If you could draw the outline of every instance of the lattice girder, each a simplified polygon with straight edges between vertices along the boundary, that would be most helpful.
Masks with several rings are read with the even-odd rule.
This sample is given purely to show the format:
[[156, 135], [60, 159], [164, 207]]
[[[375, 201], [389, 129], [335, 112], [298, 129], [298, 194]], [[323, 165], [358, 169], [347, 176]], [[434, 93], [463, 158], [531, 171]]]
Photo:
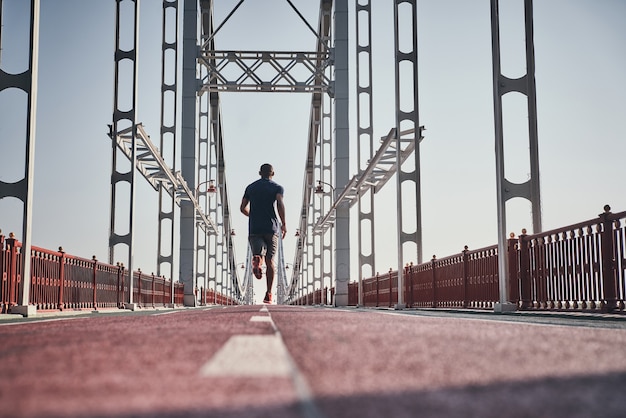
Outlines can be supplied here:
[[323, 92], [332, 93], [332, 83], [326, 71], [332, 64], [332, 51], [302, 52], [253, 51], [219, 51], [209, 50], [200, 52], [199, 62], [207, 68], [208, 75], [200, 89], [200, 93], [217, 91], [258, 92]]

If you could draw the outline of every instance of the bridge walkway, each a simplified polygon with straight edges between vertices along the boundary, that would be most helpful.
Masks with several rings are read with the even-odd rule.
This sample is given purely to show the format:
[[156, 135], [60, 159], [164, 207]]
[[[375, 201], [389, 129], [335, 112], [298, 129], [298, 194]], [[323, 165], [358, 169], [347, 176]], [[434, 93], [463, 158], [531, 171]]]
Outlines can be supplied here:
[[555, 417], [624, 416], [623, 388], [626, 383], [626, 320], [618, 315], [492, 313], [472, 311], [392, 310], [256, 305], [69, 314], [41, 314], [34, 318], [0, 317], [0, 354], [3, 379], [0, 379], [0, 415], [16, 417], [310, 417]]

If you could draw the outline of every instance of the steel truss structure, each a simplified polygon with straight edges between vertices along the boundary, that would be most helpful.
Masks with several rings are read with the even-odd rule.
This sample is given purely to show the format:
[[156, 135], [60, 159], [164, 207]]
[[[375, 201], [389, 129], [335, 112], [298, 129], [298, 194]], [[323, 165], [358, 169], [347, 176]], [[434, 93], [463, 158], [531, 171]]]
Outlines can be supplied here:
[[[114, 120], [110, 130], [110, 137], [135, 168], [159, 193], [159, 264], [169, 262], [173, 272], [172, 249], [169, 255], [163, 252], [164, 222], [170, 222], [171, 232], [174, 226], [173, 205], [181, 205], [181, 220], [180, 279], [185, 285], [185, 304], [196, 304], [193, 295], [202, 282], [207, 289], [210, 276], [214, 277], [216, 290], [219, 281], [221, 291], [240, 299], [247, 291], [240, 286], [232, 240], [228, 191], [224, 167], [222, 125], [219, 91], [272, 91], [315, 92], [314, 103], [324, 94], [333, 95], [329, 69], [332, 62], [332, 50], [329, 46], [332, 2], [323, 0], [318, 50], [314, 52], [257, 52], [215, 51], [214, 36], [225, 21], [215, 30], [213, 23], [213, 3], [209, 1], [193, 1], [185, 1], [183, 42], [191, 42], [198, 15], [201, 23], [201, 51], [194, 64], [194, 73], [199, 74], [202, 85], [194, 95], [193, 104], [185, 86], [196, 82], [196, 77], [191, 78], [190, 65], [183, 64], [182, 173], [174, 172], [176, 161], [175, 151], [176, 125], [165, 126], [165, 113], [176, 114], [175, 104], [166, 110], [166, 94], [177, 92], [175, 64], [166, 59], [167, 51], [174, 52], [174, 63], [177, 59], [178, 39], [165, 40], [165, 27], [178, 19], [178, 1], [166, 1], [163, 5], [163, 46], [162, 63], [161, 148], [168, 147], [172, 160], [166, 163], [163, 156], [151, 142], [141, 124], [135, 121], [138, 0], [132, 0], [134, 19], [125, 19], [134, 23], [133, 49], [126, 51], [119, 50], [120, 16], [120, 3], [124, 0], [117, 0], [116, 98], [114, 103], [119, 103], [119, 62], [125, 59], [131, 60], [133, 68], [132, 108], [128, 111], [114, 110]], [[110, 259], [113, 260], [113, 247], [120, 242], [129, 246], [129, 271], [132, 271], [132, 260], [134, 204], [134, 169], [127, 173], [121, 173], [117, 168], [117, 151], [113, 150], [113, 161], [111, 217]], [[130, 232], [124, 236], [115, 233], [116, 192], [117, 182], [130, 182]], [[332, 266], [319, 260], [325, 256], [330, 260], [331, 246], [329, 239], [321, 246], [315, 242], [315, 235], [311, 234], [309, 265], [318, 267], [312, 275], [315, 283], [323, 283], [322, 273], [326, 275], [330, 285]], [[317, 152], [317, 169], [331, 182], [331, 157], [321, 157], [323, 152]], [[217, 182], [216, 199], [210, 199], [209, 193], [200, 186], [211, 181]], [[326, 128], [322, 148], [330, 148], [331, 142], [330, 128]], [[327, 127], [331, 126], [332, 116], [330, 112], [322, 112]], [[257, 74], [267, 74], [270, 67], [276, 73], [267, 80]], [[168, 83], [165, 76], [168, 71], [174, 74], [172, 82]], [[238, 72], [233, 66], [242, 71], [235, 80], [227, 78]], [[174, 200], [168, 205], [163, 190]], [[120, 120], [126, 120], [127, 127], [120, 129]], [[183, 62], [191, 62], [191, 57], [183, 55]], [[168, 16], [167, 9], [174, 10], [173, 18]], [[191, 131], [200, 133], [190, 139]], [[317, 118], [312, 124], [321, 126]], [[166, 135], [172, 136], [168, 145]], [[199, 155], [200, 150], [204, 150], [206, 155]], [[194, 114], [192, 127], [191, 108]], [[164, 210], [163, 206], [169, 206], [169, 211]], [[322, 210], [318, 204], [317, 214]]]
[[[139, 6], [138, 1], [133, 1], [131, 7], [123, 7], [122, 0], [116, 0], [116, 20], [114, 96], [112, 125], [109, 126], [109, 136], [112, 141], [111, 198], [110, 205], [109, 250], [109, 263], [113, 264], [115, 260], [115, 248], [119, 243], [127, 246], [126, 270], [129, 275], [130, 289], [133, 285], [134, 275], [134, 236], [136, 172], [140, 170], [138, 154], [139, 131], [136, 119], [138, 76], [137, 65], [139, 28], [138, 24]], [[129, 187], [126, 196], [128, 200], [128, 217], [127, 232], [118, 234], [117, 215], [123, 213], [122, 197], [118, 190], [122, 183], [128, 183]], [[123, 34], [129, 34], [131, 39], [127, 44], [133, 46], [128, 50], [121, 50]], [[132, 68], [131, 73], [123, 73], [120, 65], [129, 60]], [[146, 150], [154, 151], [147, 134], [142, 140]], [[129, 171], [124, 171], [124, 163], [121, 156], [127, 157], [131, 163]], [[126, 307], [134, 309], [133, 295], [130, 291]], [[130, 108], [126, 110], [120, 109], [120, 103], [130, 103]], [[130, 79], [130, 89], [125, 89], [121, 86]], [[121, 27], [124, 20], [129, 25], [131, 30]], [[118, 148], [122, 151], [123, 155], [119, 155]]]
[[[395, 112], [396, 126], [390, 130], [387, 136], [381, 139], [381, 145], [374, 155], [372, 54], [371, 47], [371, 5], [369, 1], [357, 1], [355, 3], [356, 12], [357, 100], [358, 137], [357, 146], [359, 172], [335, 193], [335, 198], [327, 212], [316, 220], [312, 231], [322, 237], [336, 221], [338, 212], [352, 207], [358, 203], [359, 216], [358, 221], [359, 282], [363, 276], [363, 268], [369, 265], [371, 274], [375, 273], [374, 252], [374, 196], [392, 177], [396, 175], [397, 209], [398, 287], [402, 288], [402, 273], [404, 261], [408, 255], [405, 251], [406, 245], [412, 243], [419, 263], [422, 257], [420, 182], [420, 160], [419, 145], [422, 139], [423, 126], [419, 126], [417, 60], [417, 21], [416, 0], [394, 0], [395, 90]], [[403, 202], [415, 202], [415, 222], [408, 222], [403, 215]], [[400, 32], [411, 34], [409, 52], [400, 50]], [[401, 109], [401, 85], [411, 85], [413, 89], [404, 89], [403, 94], [409, 103], [409, 109]], [[409, 64], [410, 71], [399, 71], [404, 62]], [[402, 187], [404, 182], [412, 182], [415, 186], [411, 189]], [[400, 293], [396, 308], [402, 308], [404, 304]], [[410, 19], [400, 20], [400, 13], [408, 15]], [[414, 224], [414, 230], [407, 231], [406, 224]], [[360, 288], [358, 302], [362, 305], [362, 292]], [[415, 156], [412, 162], [408, 159], [411, 155]], [[360, 79], [365, 73], [365, 80]], [[364, 65], [367, 69], [362, 71]]]
[[330, 89], [330, 80], [326, 73], [326, 69], [330, 66], [331, 59], [329, 51], [311, 52], [287, 52], [225, 51], [203, 50], [199, 61], [207, 68], [210, 75], [209, 80], [203, 84], [202, 91], [273, 92], [310, 92]]
[[[314, 31], [292, 3], [288, 0], [291, 7], [318, 39], [317, 50], [312, 52], [256, 51], [219, 51], [215, 49], [215, 35], [244, 1], [240, 2], [216, 28], [213, 24], [213, 1], [200, 1], [203, 29], [201, 47], [198, 60], [202, 72], [199, 96], [211, 96], [211, 119], [213, 138], [217, 145], [215, 149], [222, 150], [221, 116], [219, 112], [219, 93], [224, 92], [281, 92], [312, 93], [312, 104], [309, 141], [310, 146], [305, 179], [306, 210], [303, 215], [305, 226], [301, 227], [300, 242], [308, 238], [306, 243], [298, 246], [303, 250], [296, 257], [294, 268], [295, 283], [301, 283], [302, 259], [306, 265], [305, 280], [322, 285], [324, 271], [330, 282], [331, 261], [322, 262], [323, 257], [329, 260], [331, 251], [330, 242], [321, 246], [315, 242], [316, 236], [306, 233], [311, 224], [308, 207], [312, 196], [310, 192], [314, 183], [314, 172], [323, 173], [331, 182], [331, 155], [323, 157], [319, 147], [330, 148], [332, 112], [322, 109], [322, 102], [330, 103], [326, 98], [334, 93], [331, 80], [332, 52], [330, 45], [330, 27], [332, 23], [332, 1], [324, 0], [321, 4], [318, 30]], [[284, 257], [280, 255], [278, 272], [279, 300], [284, 301], [287, 293], [291, 294], [299, 288], [292, 283], [289, 287], [284, 279], [286, 275]], [[226, 190], [223, 173], [218, 166], [216, 175], [221, 192]], [[220, 151], [216, 162], [223, 167], [223, 155]], [[316, 211], [320, 213], [323, 201], [316, 204]], [[216, 258], [219, 267], [219, 255], [214, 253], [208, 256]], [[320, 141], [320, 135], [325, 131], [325, 138]], [[234, 254], [231, 247], [227, 254]], [[226, 211], [224, 219], [229, 219]], [[315, 271], [308, 271], [315, 266]]]
[[[416, 253], [418, 265], [422, 262], [421, 195], [420, 150], [418, 137], [421, 132], [419, 121], [418, 90], [417, 9], [417, 0], [394, 0], [394, 40], [395, 52], [394, 56], [395, 82], [396, 139], [395, 146], [397, 169], [396, 177], [397, 215], [397, 254], [398, 288], [403, 289], [404, 262]], [[404, 201], [416, 202], [415, 207], [415, 226], [413, 230], [407, 230], [407, 226], [412, 223], [405, 216]], [[401, 47], [401, 33], [410, 33], [410, 48], [404, 53]], [[412, 164], [408, 164], [401, 159], [411, 146], [414, 146]], [[396, 307], [400, 309], [404, 308], [403, 292], [398, 292], [398, 299]], [[403, 131], [415, 133], [408, 141], [401, 136]], [[414, 243], [413, 254], [405, 252], [405, 245]], [[401, 99], [401, 85], [404, 92], [410, 91], [404, 103]], [[403, 184], [413, 182], [414, 188], [403, 188]], [[410, 20], [400, 19], [401, 15], [410, 16]], [[407, 90], [407, 86], [413, 87]]]
[[[217, 219], [223, 232], [207, 250], [207, 274], [213, 271], [215, 279], [215, 287], [219, 276], [222, 291], [225, 285], [227, 293], [238, 299], [245, 297], [247, 290], [241, 287], [238, 274], [232, 235], [231, 216], [224, 160], [224, 142], [220, 99], [218, 91], [210, 91], [200, 88], [199, 95], [202, 103], [206, 104], [206, 115], [202, 109], [203, 105], [198, 109], [200, 118], [207, 116], [206, 133], [208, 142], [205, 147], [207, 154], [205, 162], [200, 161], [198, 177], [204, 174], [204, 181], [216, 180], [219, 199], [208, 205], [210, 213]], [[214, 48], [214, 30], [213, 7], [212, 1], [200, 1], [200, 8], [202, 44], [209, 48]], [[210, 73], [205, 65], [199, 65], [200, 79], [204, 85], [210, 77]], [[252, 280], [246, 280], [245, 283], [252, 285]], [[201, 138], [200, 146], [205, 141]], [[210, 65], [214, 60], [208, 60]]]
[[[122, 7], [130, 1], [117, 0], [116, 25], [115, 80], [113, 122], [109, 127], [109, 135], [112, 140], [111, 213], [109, 245], [109, 263], [113, 263], [115, 258], [115, 245], [120, 244], [128, 245], [128, 255], [127, 260], [131, 286], [133, 279], [133, 260], [136, 172], [140, 173], [159, 194], [158, 265], [159, 276], [162, 263], [169, 263], [172, 277], [174, 270], [173, 260], [175, 219], [174, 213], [175, 207], [185, 201], [191, 209], [196, 227], [206, 235], [218, 235], [218, 227], [199, 203], [200, 196], [196, 188], [190, 188], [187, 182], [180, 172], [176, 171], [176, 117], [178, 26], [178, 0], [163, 1], [162, 48], [161, 65], [161, 121], [160, 138], [161, 152], [151, 141], [142, 124], [136, 121], [137, 91], [138, 26], [139, 4], [137, 0], [132, 1], [132, 7]], [[118, 186], [124, 182], [129, 183], [129, 216], [128, 233], [119, 235], [116, 231], [116, 217], [124, 206], [118, 200]], [[134, 46], [129, 50], [121, 50], [122, 33], [132, 34], [131, 44]], [[131, 107], [127, 110], [120, 109], [120, 103], [125, 103], [122, 96], [125, 92], [130, 96]], [[132, 74], [124, 74], [121, 69], [125, 59], [132, 63]], [[166, 40], [166, 25], [175, 25], [174, 39]], [[122, 173], [123, 165], [119, 157], [126, 157], [131, 163], [131, 169]], [[122, 87], [125, 77], [130, 77], [132, 89], [125, 91]], [[123, 30], [121, 22], [132, 23], [132, 30]], [[169, 248], [163, 248], [164, 235], [169, 235]], [[129, 296], [128, 305], [132, 310], [134, 305], [132, 292]], [[164, 227], [164, 222], [170, 222], [168, 234]], [[168, 126], [165, 122], [169, 115], [173, 122]], [[192, 295], [196, 284], [189, 286]], [[168, 162], [164, 161], [167, 153], [170, 157]], [[168, 58], [168, 52], [173, 52], [173, 57]], [[164, 153], [166, 147], [170, 152]], [[129, 20], [127, 14], [131, 15]]]
[[[29, 11], [29, 51], [28, 66], [22, 73], [14, 74], [7, 73], [0, 69], [0, 92], [9, 88], [15, 88], [24, 92], [27, 97], [26, 105], [25, 138], [24, 177], [18, 181], [9, 183], [0, 181], [0, 199], [7, 197], [13, 197], [18, 199], [23, 203], [22, 220], [22, 242], [21, 253], [26, 255], [21, 258], [21, 264], [20, 268], [22, 280], [22, 290], [18, 299], [19, 305], [12, 308], [12, 312], [28, 316], [34, 313], [35, 307], [29, 304], [31, 277], [31, 265], [30, 261], [32, 230], [32, 206], [34, 174], [35, 140], [36, 121], [39, 35], [40, 0], [31, 0]], [[2, 38], [2, 11], [3, 7], [2, 0], [0, 0], [0, 41]], [[0, 62], [2, 57], [2, 49], [0, 44]]]
[[[517, 79], [511, 79], [501, 74], [499, 7], [499, 0], [491, 0], [491, 17], [494, 117], [496, 161], [497, 204], [498, 222], [498, 241], [499, 281], [500, 302], [495, 306], [496, 311], [514, 310], [516, 305], [509, 303], [507, 241], [506, 216], [506, 202], [510, 199], [517, 197], [528, 199], [531, 203], [533, 227], [533, 233], [538, 233], [542, 231], [539, 172], [537, 119], [533, 24], [533, 5], [532, 0], [524, 0], [525, 20], [525, 42], [526, 74]], [[516, 184], [508, 181], [505, 176], [503, 115], [502, 96], [511, 92], [519, 92], [527, 97], [529, 148], [530, 178], [522, 184]]]
[[[322, 213], [332, 199], [332, 195], [324, 194], [320, 199], [314, 200], [315, 181], [328, 185], [333, 181], [332, 147], [333, 143], [333, 102], [330, 98], [330, 86], [326, 86], [312, 92], [310, 112], [307, 150], [299, 226], [297, 230], [298, 239], [293, 265], [293, 271], [286, 302], [307, 295], [310, 286], [314, 290], [317, 282], [321, 290], [326, 280], [332, 284], [333, 259], [332, 240], [325, 240], [322, 236], [314, 234], [312, 226], [314, 222]], [[332, 19], [333, 1], [321, 1], [317, 32], [317, 52], [332, 51]], [[332, 82], [330, 75], [321, 78]], [[332, 66], [325, 69], [332, 73]]]
[[213, 220], [206, 215], [201, 209], [194, 191], [190, 190], [186, 182], [179, 172], [174, 172], [165, 162], [158, 149], [152, 143], [142, 124], [138, 122], [135, 126], [135, 135], [132, 128], [127, 128], [110, 135], [119, 149], [129, 160], [133, 160], [133, 148], [135, 151], [136, 169], [156, 191], [166, 192], [177, 204], [182, 200], [191, 201], [194, 205], [199, 227], [207, 234], [217, 234], [217, 228]]
[[[355, 2], [356, 69], [356, 75], [357, 93], [356, 97], [357, 129], [357, 165], [360, 172], [366, 170], [374, 153], [374, 126], [373, 119], [374, 109], [372, 62], [372, 15], [371, 4], [369, 0], [363, 3]], [[358, 199], [358, 246], [359, 268], [358, 277], [360, 290], [362, 281], [366, 275], [365, 268], [368, 268], [367, 276], [372, 277], [376, 272], [376, 266], [374, 254], [375, 240], [374, 215], [375, 217], [374, 194], [373, 186], [359, 191], [362, 198]], [[358, 302], [359, 306], [363, 306], [363, 292], [359, 291]]]
[[[196, 305], [195, 291], [201, 281], [205, 291], [211, 279], [234, 299], [251, 301], [250, 272], [239, 278], [234, 250], [223, 151], [224, 139], [219, 94], [223, 92], [292, 92], [312, 94], [298, 241], [291, 280], [287, 281], [281, 241], [278, 268], [279, 301], [288, 303], [334, 281], [336, 306], [347, 305], [347, 285], [350, 278], [350, 209], [358, 203], [359, 278], [365, 265], [374, 273], [374, 195], [395, 176], [397, 204], [398, 289], [403, 289], [402, 275], [408, 247], [412, 245], [420, 264], [422, 260], [420, 174], [420, 144], [423, 128], [419, 123], [417, 58], [417, 0], [393, 0], [394, 12], [395, 125], [383, 139], [375, 152], [374, 148], [371, 30], [371, 6], [369, 0], [354, 0], [357, 17], [356, 54], [357, 58], [358, 172], [349, 177], [348, 0], [320, 0], [318, 29], [314, 31], [289, 0], [289, 4], [317, 38], [317, 49], [311, 52], [225, 51], [215, 50], [214, 36], [245, 0], [241, 0], [218, 27], [213, 26], [213, 0], [163, 0], [160, 151], [152, 142], [140, 122], [136, 121], [139, 0], [116, 0], [115, 97], [109, 135], [112, 141], [111, 218], [109, 240], [109, 263], [113, 263], [115, 245], [128, 245], [128, 270], [132, 286], [136, 174], [140, 173], [159, 194], [159, 225], [158, 264], [168, 264], [173, 277], [173, 241], [176, 205], [180, 206], [180, 262], [179, 279], [185, 286], [185, 305]], [[517, 196], [532, 201], [534, 233], [541, 230], [532, 12], [532, 0], [524, 0], [527, 74], [515, 80], [501, 75], [498, 0], [491, 0], [491, 8], [499, 244], [500, 310], [507, 310], [506, 201]], [[0, 182], [0, 198], [15, 197], [24, 202], [22, 253], [30, 253], [39, 15], [39, 0], [30, 0], [30, 67], [20, 74], [0, 73], [0, 91], [14, 87], [27, 93], [25, 177], [14, 183]], [[531, 179], [519, 185], [504, 178], [502, 96], [513, 91], [527, 96]], [[180, 129], [176, 125], [178, 86], [178, 10], [183, 2], [182, 104]], [[23, 291], [13, 312], [28, 314], [30, 267], [27, 256], [22, 258]], [[127, 233], [116, 232], [116, 216], [126, 203], [118, 188], [123, 183], [129, 183]], [[316, 186], [330, 186], [333, 192], [315, 200]], [[129, 51], [120, 49], [122, 34], [131, 35]], [[175, 39], [166, 39], [166, 28], [176, 24]], [[176, 144], [181, 144], [181, 171], [177, 171]], [[122, 73], [122, 63], [130, 62], [130, 73]], [[216, 182], [215, 193], [201, 185]], [[405, 305], [400, 291], [396, 307], [400, 309]], [[130, 161], [130, 170], [123, 171], [124, 161]], [[120, 103], [130, 103], [130, 109], [122, 109]], [[132, 291], [127, 304], [133, 306]], [[131, 26], [122, 29], [122, 21]]]
[[[176, 154], [177, 132], [176, 117], [172, 119], [171, 123], [167, 124], [168, 117], [177, 115], [178, 75], [178, 26], [179, 17], [178, 0], [163, 0], [162, 23], [161, 85], [160, 144], [161, 156], [165, 159], [166, 154], [170, 156], [168, 160], [163, 162], [176, 173]], [[159, 190], [158, 241], [157, 246], [158, 250], [157, 275], [161, 276], [163, 263], [169, 265], [170, 278], [174, 277], [175, 268], [174, 261], [175, 216], [176, 198], [174, 193], [165, 194], [162, 186]], [[172, 38], [168, 37], [167, 27], [173, 27]], [[174, 304], [173, 298], [170, 303]]]

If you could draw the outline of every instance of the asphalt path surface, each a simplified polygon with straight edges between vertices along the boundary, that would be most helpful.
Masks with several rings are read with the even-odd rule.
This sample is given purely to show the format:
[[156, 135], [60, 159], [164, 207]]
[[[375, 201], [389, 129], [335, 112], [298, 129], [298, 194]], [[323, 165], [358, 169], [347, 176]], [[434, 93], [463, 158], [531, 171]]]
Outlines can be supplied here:
[[249, 306], [79, 313], [45, 314], [28, 318], [0, 316], [0, 417], [307, 417], [615, 417], [626, 417], [626, 318], [622, 315], [514, 313], [510, 314], [471, 311], [342, 309], [317, 307]]

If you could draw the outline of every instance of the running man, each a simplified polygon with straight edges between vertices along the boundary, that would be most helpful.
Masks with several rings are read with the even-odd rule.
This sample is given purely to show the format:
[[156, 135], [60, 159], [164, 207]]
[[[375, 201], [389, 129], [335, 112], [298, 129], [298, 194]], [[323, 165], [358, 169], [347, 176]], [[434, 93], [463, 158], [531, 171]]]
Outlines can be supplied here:
[[[264, 259], [266, 264], [266, 279], [267, 289], [263, 302], [268, 304], [272, 302], [272, 288], [275, 270], [274, 258], [278, 247], [278, 234], [281, 233], [284, 239], [286, 233], [285, 210], [283, 200], [284, 188], [271, 180], [275, 173], [271, 164], [263, 164], [260, 168], [259, 174], [261, 178], [246, 187], [240, 206], [240, 211], [249, 218], [249, 242], [253, 256], [252, 261], [252, 272], [258, 280], [262, 278], [262, 267]], [[280, 223], [277, 218], [276, 211], [280, 219]]]

